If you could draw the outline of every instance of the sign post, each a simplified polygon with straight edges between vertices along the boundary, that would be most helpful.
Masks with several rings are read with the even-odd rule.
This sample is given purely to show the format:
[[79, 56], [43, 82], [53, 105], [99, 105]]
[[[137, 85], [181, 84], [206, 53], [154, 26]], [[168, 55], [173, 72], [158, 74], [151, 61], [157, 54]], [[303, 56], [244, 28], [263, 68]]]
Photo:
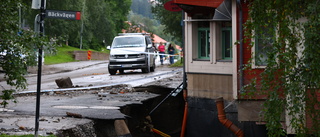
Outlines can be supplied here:
[[90, 60], [91, 60], [91, 51], [89, 49], [87, 52], [87, 59]]
[[[37, 84], [36, 107], [35, 127], [35, 137], [38, 137], [39, 121], [40, 107], [40, 103], [41, 85], [41, 81], [42, 63], [42, 53], [43, 45], [41, 45], [40, 49], [39, 47], [38, 58], [38, 67]], [[40, 7], [40, 22], [39, 20], [40, 28], [40, 37], [44, 36], [44, 27], [45, 9], [45, 0], [41, 0]]]
[[[40, 9], [40, 14], [38, 15], [37, 16], [35, 20], [35, 30], [38, 30], [39, 28], [40, 36], [39, 34], [40, 37], [44, 36], [44, 21], [45, 17], [48, 18], [65, 19], [76, 20], [80, 20], [81, 18], [81, 13], [77, 11], [67, 11], [51, 10], [47, 10], [45, 9], [46, 5], [46, 0], [33, 0], [32, 3], [32, 9]], [[38, 137], [39, 124], [40, 104], [41, 84], [42, 61], [43, 51], [43, 45], [41, 45], [38, 52], [38, 65], [37, 84], [36, 104], [35, 129], [35, 137]]]

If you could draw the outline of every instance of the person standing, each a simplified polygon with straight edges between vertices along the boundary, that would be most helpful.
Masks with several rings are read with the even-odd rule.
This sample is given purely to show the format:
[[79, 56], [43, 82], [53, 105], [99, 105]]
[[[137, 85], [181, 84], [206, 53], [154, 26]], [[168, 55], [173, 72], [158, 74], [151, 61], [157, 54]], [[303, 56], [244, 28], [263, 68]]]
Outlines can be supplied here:
[[160, 45], [158, 47], [159, 54], [161, 65], [163, 65], [163, 60], [165, 52], [165, 45], [164, 47], [163, 42], [160, 42]]
[[171, 43], [170, 43], [168, 48], [169, 58], [170, 64], [173, 64], [174, 62], [174, 56], [173, 56], [175, 52], [175, 48], [173, 47]]

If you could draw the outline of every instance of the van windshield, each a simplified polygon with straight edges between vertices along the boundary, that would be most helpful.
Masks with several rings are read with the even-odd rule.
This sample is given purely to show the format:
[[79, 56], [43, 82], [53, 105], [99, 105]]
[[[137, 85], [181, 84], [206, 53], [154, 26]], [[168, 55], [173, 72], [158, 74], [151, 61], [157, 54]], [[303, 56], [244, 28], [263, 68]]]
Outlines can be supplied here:
[[113, 42], [111, 47], [114, 48], [120, 48], [135, 47], [142, 47], [146, 44], [143, 43], [145, 42], [143, 37], [117, 37], [119, 38], [115, 38]]

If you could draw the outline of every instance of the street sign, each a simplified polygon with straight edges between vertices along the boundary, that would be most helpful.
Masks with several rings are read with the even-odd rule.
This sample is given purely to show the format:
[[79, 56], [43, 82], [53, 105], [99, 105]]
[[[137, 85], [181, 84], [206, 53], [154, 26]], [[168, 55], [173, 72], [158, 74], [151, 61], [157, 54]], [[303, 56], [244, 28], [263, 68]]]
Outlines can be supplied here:
[[44, 10], [46, 7], [46, 0], [43, 1], [41, 0], [32, 0], [32, 4], [31, 8], [34, 9], [40, 9], [41, 5], [42, 2], [44, 2]]
[[183, 10], [176, 4], [172, 2], [174, 1], [170, 0], [172, 1], [169, 1], [164, 4], [164, 8], [169, 11], [176, 12]]
[[54, 10], [46, 10], [46, 16], [44, 17], [48, 18], [63, 19], [76, 20], [80, 20], [81, 18], [81, 12], [77, 11], [70, 11]]

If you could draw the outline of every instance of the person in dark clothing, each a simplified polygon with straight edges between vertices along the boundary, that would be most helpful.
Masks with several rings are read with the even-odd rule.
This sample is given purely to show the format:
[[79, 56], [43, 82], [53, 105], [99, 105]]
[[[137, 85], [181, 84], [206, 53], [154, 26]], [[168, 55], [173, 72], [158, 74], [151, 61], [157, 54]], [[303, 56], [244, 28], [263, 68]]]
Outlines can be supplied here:
[[168, 48], [167, 51], [168, 49], [168, 54], [170, 54], [169, 57], [170, 64], [173, 64], [174, 62], [174, 56], [173, 56], [175, 52], [175, 48], [173, 47], [171, 43], [170, 43]]

